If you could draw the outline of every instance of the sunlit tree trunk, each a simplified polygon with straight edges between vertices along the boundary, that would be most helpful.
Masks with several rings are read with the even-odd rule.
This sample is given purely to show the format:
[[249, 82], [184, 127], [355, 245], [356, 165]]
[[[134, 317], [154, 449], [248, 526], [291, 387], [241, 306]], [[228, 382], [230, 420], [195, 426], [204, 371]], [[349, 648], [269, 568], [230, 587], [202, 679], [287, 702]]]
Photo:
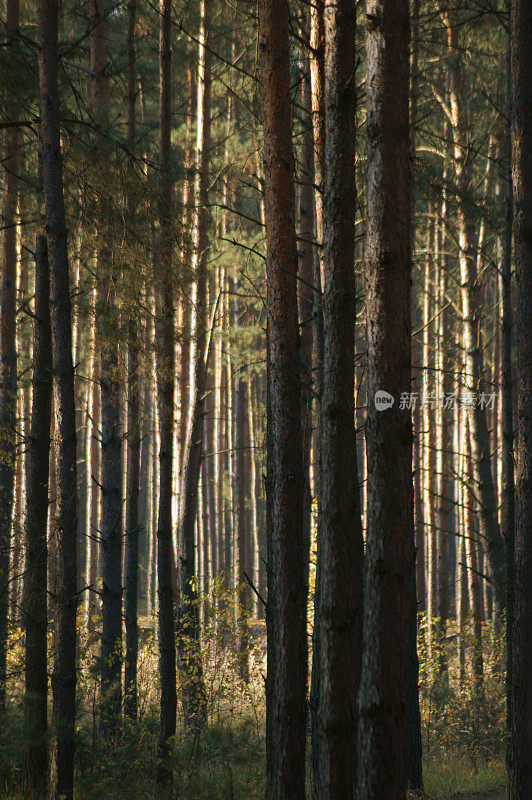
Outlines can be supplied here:
[[186, 723], [193, 726], [204, 723], [206, 711], [202, 661], [199, 643], [200, 639], [198, 607], [194, 563], [194, 528], [198, 510], [198, 488], [202, 449], [202, 436], [208, 354], [207, 349], [207, 286], [209, 214], [208, 207], [208, 191], [211, 131], [211, 60], [210, 40], [212, 20], [212, 0], [202, 0], [198, 60], [196, 167], [192, 253], [192, 269], [194, 280], [192, 295], [193, 314], [191, 356], [194, 369], [190, 392], [190, 404], [186, 440], [184, 446], [179, 515], [179, 544], [182, 551], [180, 562], [180, 598], [178, 644], [179, 663], [184, 683], [183, 706]]
[[457, 205], [462, 322], [465, 357], [464, 390], [475, 397], [468, 406], [474, 474], [478, 487], [480, 532], [486, 543], [487, 551], [497, 604], [501, 609], [505, 607], [505, 569], [504, 546], [498, 523], [497, 505], [491, 468], [491, 458], [486, 411], [479, 399], [484, 392], [483, 365], [483, 353], [480, 333], [479, 280], [476, 255], [475, 220], [472, 216], [472, 205], [468, 200], [472, 184], [472, 170], [470, 146], [468, 141], [465, 108], [467, 97], [459, 38], [459, 3], [455, 0], [449, 0], [445, 21], [447, 33], [449, 55], [450, 107], [454, 153], [454, 168], [457, 193]]

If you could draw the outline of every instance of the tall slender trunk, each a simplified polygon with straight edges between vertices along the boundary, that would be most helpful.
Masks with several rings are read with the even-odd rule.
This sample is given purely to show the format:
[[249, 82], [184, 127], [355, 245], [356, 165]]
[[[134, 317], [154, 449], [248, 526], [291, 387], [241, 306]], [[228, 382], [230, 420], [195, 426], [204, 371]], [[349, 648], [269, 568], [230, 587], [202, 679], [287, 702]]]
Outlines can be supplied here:
[[[252, 578], [254, 587], [260, 592], [259, 579], [260, 563], [259, 527], [257, 497], [257, 478], [256, 445], [257, 439], [256, 420], [253, 405], [253, 388], [254, 384], [252, 372], [249, 372], [247, 382], [248, 421], [249, 445], [248, 451], [249, 463], [249, 499], [251, 514], [251, 546], [252, 550], [250, 562], [252, 566]], [[257, 618], [261, 617], [260, 601], [255, 594], [253, 599], [254, 611]]]
[[[198, 488], [202, 449], [202, 435], [208, 355], [207, 350], [207, 291], [209, 214], [208, 209], [208, 189], [211, 134], [211, 66], [212, 56], [210, 47], [212, 0], [202, 0], [198, 61], [196, 176], [194, 191], [194, 211], [192, 267], [194, 279], [192, 298], [194, 308], [193, 319], [192, 353], [194, 370], [190, 394], [189, 418], [184, 452], [179, 515], [179, 542], [182, 549], [180, 585], [181, 603], [179, 614], [180, 627], [178, 644], [180, 668], [184, 679], [183, 703], [186, 722], [191, 725], [203, 724], [206, 712], [204, 681], [199, 639], [199, 624], [194, 565], [194, 528], [198, 505]], [[183, 645], [188, 639], [188, 653]]]
[[[315, 230], [317, 249], [314, 261], [314, 306], [313, 311], [314, 321], [313, 342], [314, 384], [316, 427], [314, 438], [315, 455], [314, 460], [315, 484], [319, 487], [321, 470], [321, 422], [320, 405], [324, 351], [323, 315], [321, 291], [323, 284], [323, 239], [324, 229], [323, 206], [325, 123], [324, 106], [324, 0], [316, 0], [310, 7], [310, 68], [312, 120], [314, 151], [313, 150]], [[314, 623], [312, 635], [312, 660], [310, 698], [309, 706], [311, 721], [311, 754], [314, 774], [319, 770], [319, 748], [318, 711], [321, 693], [319, 596], [321, 581], [320, 573], [322, 558], [321, 553], [322, 539], [318, 491], [317, 538], [316, 547], [317, 551], [314, 602]]]
[[[414, 517], [414, 536], [415, 568], [411, 575], [411, 605], [409, 630], [410, 662], [407, 693], [408, 719], [407, 753], [406, 757], [408, 785], [412, 792], [421, 796], [424, 792], [422, 759], [423, 755], [419, 690], [418, 626], [419, 612], [424, 611], [425, 599], [425, 555], [420, 476], [420, 449], [418, 443], [420, 424], [419, 401], [412, 411], [413, 445]], [[409, 110], [409, 134], [410, 156], [415, 179], [417, 111], [418, 107], [419, 31], [420, 0], [410, 0], [411, 25], [410, 40]], [[411, 336], [412, 391], [419, 391], [419, 346]], [[416, 329], [414, 293], [411, 292], [411, 328]], [[415, 220], [411, 226], [412, 250], [415, 242]], [[415, 209], [415, 196], [412, 190], [411, 206]]]
[[479, 278], [477, 268], [475, 232], [475, 221], [472, 215], [472, 205], [468, 199], [471, 193], [472, 169], [464, 105], [466, 101], [465, 77], [461, 62], [462, 54], [459, 47], [458, 11], [461, 5], [455, 0], [449, 0], [445, 22], [447, 30], [449, 60], [450, 99], [454, 153], [454, 166], [457, 191], [457, 211], [459, 235], [459, 252], [463, 334], [465, 358], [464, 388], [471, 396], [472, 401], [468, 406], [475, 481], [478, 485], [480, 533], [487, 546], [487, 551], [497, 604], [501, 609], [505, 607], [505, 568], [504, 545], [498, 523], [496, 498], [491, 467], [491, 457], [485, 407], [480, 400], [484, 392], [483, 367], [483, 353], [480, 332]]
[[[87, 554], [86, 581], [88, 588], [86, 605], [87, 621], [87, 627], [90, 637], [94, 636], [98, 604], [99, 551], [100, 531], [100, 462], [101, 396], [99, 384], [99, 375], [100, 367], [98, 335], [95, 329], [93, 340], [93, 344], [90, 392], [91, 392], [90, 409], [90, 421], [87, 451], [89, 459], [89, 467], [88, 478], [89, 482], [87, 510]], [[96, 318], [93, 323], [96, 329]], [[94, 307], [94, 317], [96, 312]]]
[[102, 603], [101, 674], [102, 704], [100, 726], [103, 739], [112, 739], [119, 731], [122, 699], [121, 671], [122, 653], [122, 441], [120, 425], [119, 338], [118, 334], [117, 281], [112, 253], [112, 238], [107, 206], [109, 199], [105, 181], [108, 168], [109, 147], [107, 142], [109, 123], [109, 100], [107, 22], [108, 13], [107, 0], [90, 0], [91, 88], [96, 129], [99, 135], [96, 167], [99, 183], [99, 223], [97, 249], [98, 311], [101, 334], [100, 345], [101, 433], [101, 519]]
[[532, 520], [532, 243], [532, 6], [523, 0], [511, 0], [511, 67], [513, 94], [512, 101], [512, 171], [514, 194], [514, 223], [516, 278], [516, 304], [517, 380], [517, 447], [514, 582], [515, 597], [512, 651], [512, 696], [511, 741], [509, 767], [509, 800], [530, 799], [532, 787]]
[[155, 312], [157, 384], [159, 411], [159, 502], [157, 528], [158, 629], [161, 691], [160, 712], [160, 745], [162, 762], [160, 778], [169, 778], [169, 741], [175, 734], [177, 705], [176, 682], [176, 655], [174, 633], [174, 597], [172, 575], [172, 487], [175, 371], [174, 314], [172, 283], [172, 258], [171, 217], [173, 205], [173, 189], [170, 172], [171, 168], [172, 13], [171, 0], [160, 0], [159, 76], [159, 104], [160, 126], [159, 137], [161, 180], [159, 206], [160, 221], [159, 268], [156, 283], [157, 308]]
[[[303, 133], [300, 158], [301, 164], [299, 205], [298, 278], [298, 305], [299, 323], [301, 332], [300, 355], [302, 370], [302, 400], [303, 465], [305, 480], [305, 486], [303, 510], [303, 535], [308, 538], [310, 548], [312, 502], [310, 477], [312, 434], [313, 428], [312, 411], [313, 375], [314, 257], [314, 143], [312, 123], [312, 105], [310, 71], [310, 62], [307, 54], [302, 53], [302, 75], [301, 104], [304, 110]], [[304, 24], [301, 36], [306, 36], [308, 24]]]
[[48, 787], [47, 694], [47, 529], [52, 383], [52, 361], [50, 315], [50, 281], [46, 237], [39, 233], [36, 243], [35, 304], [34, 329], [33, 389], [31, 418], [25, 474], [27, 507], [25, 525], [26, 555], [24, 622], [26, 637], [25, 670], [25, 705], [28, 747], [27, 758], [27, 775], [29, 796], [46, 799]]
[[321, 402], [321, 466], [320, 505], [321, 527], [319, 606], [321, 690], [318, 709], [319, 745], [319, 772], [315, 777], [318, 798], [325, 800], [350, 800], [356, 793], [356, 761], [358, 710], [356, 704], [361, 672], [362, 650], [363, 545], [356, 452], [354, 386], [356, 294], [354, 264], [356, 194], [355, 179], [355, 157], [356, 54], [355, 50], [356, 8], [349, 0], [326, 1], [324, 11], [325, 33], [325, 80], [324, 277], [323, 315], [324, 319], [324, 360]]
[[[501, 436], [502, 443], [501, 476], [501, 531], [504, 538], [506, 550], [506, 579], [507, 599], [506, 632], [507, 665], [506, 674], [507, 702], [507, 722], [508, 730], [512, 730], [513, 681], [512, 674], [513, 666], [512, 649], [515, 596], [514, 572], [515, 514], [514, 431], [514, 406], [512, 369], [513, 321], [512, 298], [512, 276], [513, 190], [511, 152], [512, 96], [511, 53], [512, 39], [510, 34], [507, 41], [505, 100], [507, 125], [506, 130], [506, 155], [509, 163], [506, 176], [504, 241], [501, 268], [499, 275], [499, 288], [501, 311]], [[509, 770], [511, 767], [511, 740], [507, 749]]]
[[76, 438], [69, 273], [61, 156], [59, 91], [58, 86], [58, 0], [39, 0], [38, 9], [39, 69], [41, 128], [41, 156], [44, 192], [48, 255], [50, 270], [50, 293], [56, 446], [56, 508], [55, 525], [58, 548], [58, 586], [56, 604], [55, 665], [52, 679], [54, 715], [57, 742], [54, 756], [52, 794], [53, 800], [72, 800], [74, 779], [76, 659], [77, 563], [77, 519]]
[[[368, 465], [368, 504], [364, 622], [364, 652], [360, 695], [359, 760], [359, 800], [404, 800], [406, 790], [407, 684], [411, 666], [409, 632], [415, 562], [412, 472], [412, 431], [410, 411], [401, 409], [400, 394], [411, 389], [411, 236], [409, 118], [409, 7], [400, 0], [370, 0], [367, 5], [367, 104], [368, 108], [367, 299], [368, 416], [365, 428]], [[379, 389], [395, 397], [395, 404], [381, 410], [376, 407]]]
[[477, 699], [483, 699], [483, 674], [484, 676], [482, 641], [482, 607], [481, 578], [479, 574], [477, 543], [477, 535], [475, 529], [476, 518], [474, 504], [474, 495], [470, 488], [473, 484], [473, 472], [471, 454], [470, 435], [468, 431], [466, 442], [464, 478], [465, 483], [464, 490], [464, 516], [465, 524], [463, 533], [465, 544], [465, 551], [467, 566], [467, 576], [469, 584], [469, 593], [472, 616], [473, 632], [473, 651], [472, 658], [475, 693]]
[[[236, 376], [234, 394], [234, 417], [235, 435], [234, 439], [235, 461], [234, 502], [236, 513], [236, 526], [238, 573], [237, 577], [238, 593], [238, 604], [237, 619], [239, 632], [238, 655], [238, 670], [240, 678], [247, 683], [249, 679], [249, 636], [247, 619], [249, 599], [249, 592], [246, 576], [247, 544], [247, 517], [246, 510], [247, 488], [246, 449], [247, 406], [246, 395], [246, 383], [240, 369]], [[238, 301], [234, 306], [238, 310]]]
[[295, 224], [294, 167], [290, 94], [290, 57], [288, 4], [283, 0], [259, 0], [259, 52], [264, 138], [264, 200], [266, 225], [268, 342], [267, 349], [268, 388], [267, 393], [267, 509], [268, 564], [266, 725], [267, 791], [268, 800], [286, 800], [305, 797], [305, 763], [307, 667], [307, 642], [306, 619], [308, 572], [308, 546], [302, 534], [304, 480], [302, 458], [300, 360], [297, 312], [297, 254]]
[[[126, 649], [125, 656], [124, 689], [124, 713], [131, 719], [136, 719], [137, 715], [138, 606], [140, 522], [139, 515], [141, 434], [139, 414], [140, 389], [139, 372], [139, 350], [136, 309], [132, 309], [128, 322], [127, 427], [127, 477], [125, 583], [125, 600], [124, 605]], [[128, 143], [131, 153], [134, 153], [136, 133], [136, 49], [135, 34], [137, 7], [137, 0], [128, 0], [128, 23], [127, 38], [128, 72], [127, 98], [128, 104]], [[136, 212], [133, 199], [129, 197], [128, 202], [128, 226], [132, 232], [135, 228]]]
[[[0, 319], [0, 432], [1, 440], [0, 463], [0, 709], [5, 705], [6, 679], [6, 655], [8, 627], [10, 540], [12, 523], [16, 442], [17, 364], [16, 362], [16, 273], [17, 259], [16, 236], [16, 217], [18, 198], [18, 175], [20, 155], [20, 129], [16, 126], [6, 128], [4, 137], [2, 218]], [[13, 77], [16, 71], [20, 17], [20, 0], [6, 0], [5, 19], [9, 57], [13, 60]], [[15, 93], [8, 91], [5, 111], [7, 120], [16, 124], [19, 112]]]

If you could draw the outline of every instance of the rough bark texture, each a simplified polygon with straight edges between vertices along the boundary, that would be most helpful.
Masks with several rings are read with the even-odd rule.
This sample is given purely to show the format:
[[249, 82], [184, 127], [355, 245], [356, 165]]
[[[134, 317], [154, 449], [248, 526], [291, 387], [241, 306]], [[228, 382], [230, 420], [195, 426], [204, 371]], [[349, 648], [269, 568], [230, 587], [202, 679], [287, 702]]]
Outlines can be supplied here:
[[[369, 0], [367, 7], [368, 200], [367, 211], [367, 301], [368, 416], [366, 426], [368, 473], [368, 500], [364, 626], [364, 652], [360, 698], [359, 757], [359, 800], [403, 800], [406, 789], [407, 688], [410, 665], [409, 627], [413, 599], [414, 537], [412, 470], [412, 431], [410, 413], [399, 409], [400, 392], [409, 392], [411, 379], [410, 358], [411, 315], [410, 304], [411, 262], [409, 135], [408, 114], [409, 72], [409, 5], [398, 0]], [[384, 410], [376, 410], [376, 391], [388, 391], [396, 401]]]
[[299, 343], [297, 312], [297, 256], [295, 226], [294, 169], [290, 93], [288, 5], [285, 0], [259, 0], [259, 49], [264, 135], [264, 191], [267, 255], [268, 312], [267, 471], [268, 601], [267, 610], [268, 657], [266, 686], [267, 792], [268, 800], [302, 800], [305, 796], [305, 764], [307, 664], [306, 597], [308, 552], [302, 530], [303, 488]]
[[324, 9], [325, 39], [324, 295], [323, 300], [324, 337], [324, 360], [321, 405], [321, 439], [320, 530], [321, 534], [319, 604], [321, 690], [318, 709], [319, 751], [318, 798], [325, 800], [352, 800], [356, 787], [357, 711], [356, 702], [360, 679], [362, 655], [362, 575], [363, 547], [355, 437], [354, 381], [356, 296], [354, 262], [356, 196], [355, 177], [355, 140], [356, 60], [355, 52], [356, 8], [350, 0], [326, 0]]
[[514, 192], [514, 223], [516, 278], [516, 333], [518, 368], [517, 413], [516, 523], [514, 568], [515, 598], [512, 652], [512, 696], [511, 741], [509, 767], [509, 800], [529, 800], [532, 790], [532, 612], [531, 604], [532, 562], [532, 348], [532, 5], [524, 0], [511, 0], [511, 65], [513, 90], [512, 107], [512, 172]]
[[41, 0], [38, 6], [39, 67], [41, 126], [41, 152], [45, 207], [47, 245], [50, 271], [50, 293], [56, 446], [56, 508], [55, 525], [57, 540], [57, 563], [58, 583], [56, 605], [55, 661], [52, 680], [54, 720], [57, 738], [53, 767], [52, 797], [56, 800], [72, 800], [73, 790], [75, 741], [74, 736], [76, 675], [77, 545], [76, 439], [69, 270], [62, 173], [58, 79], [58, 0]]
[[45, 798], [47, 794], [48, 774], [47, 715], [47, 526], [52, 387], [52, 360], [49, 292], [49, 270], [46, 239], [42, 234], [37, 236], [36, 253], [34, 338], [31, 423], [27, 446], [26, 473], [25, 477], [27, 508], [25, 526], [26, 558], [24, 620], [26, 639], [25, 670], [25, 706], [28, 744], [27, 763], [27, 786], [29, 795], [36, 798]]
[[[16, 272], [17, 263], [16, 240], [16, 217], [18, 197], [18, 178], [20, 143], [20, 131], [15, 125], [5, 130], [2, 160], [3, 190], [1, 221], [1, 285], [0, 308], [0, 707], [4, 706], [5, 698], [7, 631], [9, 595], [9, 557], [14, 491], [16, 439], [17, 368], [16, 355]], [[13, 78], [16, 71], [16, 55], [20, 18], [20, 0], [7, 0], [5, 22], [8, 46], [13, 58]], [[16, 123], [18, 115], [17, 104], [12, 94], [8, 92], [5, 113], [8, 120]]]

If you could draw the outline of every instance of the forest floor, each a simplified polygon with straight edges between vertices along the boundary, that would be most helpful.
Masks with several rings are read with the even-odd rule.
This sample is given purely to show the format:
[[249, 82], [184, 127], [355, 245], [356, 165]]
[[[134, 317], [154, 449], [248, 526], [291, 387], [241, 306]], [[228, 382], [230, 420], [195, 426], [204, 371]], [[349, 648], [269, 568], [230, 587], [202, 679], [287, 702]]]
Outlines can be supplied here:
[[[173, 785], [164, 789], [157, 781], [158, 768], [159, 706], [158, 656], [153, 621], [142, 617], [140, 626], [139, 687], [139, 720], [126, 727], [120, 740], [104, 752], [98, 738], [99, 643], [81, 642], [78, 690], [79, 699], [76, 760], [76, 800], [213, 800], [263, 800], [265, 793], [265, 733], [264, 680], [266, 668], [266, 640], [263, 621], [253, 621], [250, 626], [250, 662], [251, 678], [248, 685], [242, 685], [235, 670], [235, 654], [230, 647], [220, 648], [214, 632], [205, 638], [206, 687], [209, 711], [209, 727], [193, 737], [186, 733], [180, 718], [174, 748]], [[421, 647], [421, 702], [426, 800], [506, 800], [506, 772], [504, 760], [504, 675], [486, 659], [485, 694], [482, 704], [475, 703], [474, 682], [468, 669], [464, 686], [458, 687], [454, 681], [427, 680], [428, 671]], [[23, 672], [20, 668], [22, 655], [19, 638], [15, 638], [9, 652], [11, 678], [9, 713], [5, 729], [0, 732], [0, 800], [23, 800], [24, 757], [27, 747], [22, 721]], [[490, 652], [491, 633], [486, 631], [486, 653]], [[310, 763], [307, 796], [312, 796]], [[450, 672], [455, 668], [449, 652]]]

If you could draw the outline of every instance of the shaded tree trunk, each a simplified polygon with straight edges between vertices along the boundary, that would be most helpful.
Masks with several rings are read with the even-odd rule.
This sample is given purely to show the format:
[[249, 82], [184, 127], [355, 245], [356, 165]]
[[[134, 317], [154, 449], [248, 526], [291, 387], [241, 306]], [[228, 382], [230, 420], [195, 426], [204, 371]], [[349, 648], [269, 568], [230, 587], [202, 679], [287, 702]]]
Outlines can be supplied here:
[[160, 0], [159, 63], [159, 107], [160, 123], [159, 138], [161, 179], [159, 203], [160, 229], [158, 276], [156, 297], [157, 307], [155, 311], [157, 386], [159, 409], [159, 498], [157, 531], [158, 630], [161, 696], [160, 705], [160, 751], [162, 762], [159, 776], [164, 779], [170, 777], [171, 769], [168, 762], [170, 738], [175, 734], [177, 705], [176, 682], [176, 655], [174, 633], [174, 597], [172, 575], [172, 489], [175, 370], [174, 313], [172, 282], [172, 260], [171, 217], [173, 205], [173, 190], [171, 176], [171, 162], [172, 20], [171, 0]]
[[[134, 308], [128, 321], [127, 428], [127, 481], [125, 578], [125, 601], [124, 605], [126, 650], [125, 655], [124, 690], [124, 713], [131, 719], [136, 719], [137, 715], [138, 605], [140, 520], [139, 515], [141, 436], [139, 414], [140, 387], [139, 374], [139, 349], [137, 325]], [[128, 0], [128, 15], [127, 49], [128, 57], [128, 143], [130, 152], [134, 152], [136, 132], [136, 50], [135, 33], [137, 6], [136, 0]], [[128, 198], [128, 222], [131, 232], [135, 229], [135, 208], [133, 198]]]
[[302, 800], [305, 796], [305, 764], [307, 665], [307, 642], [306, 619], [308, 568], [307, 542], [302, 533], [304, 480], [302, 458], [300, 360], [297, 312], [297, 259], [289, 63], [290, 59], [288, 5], [284, 0], [259, 0], [259, 52], [264, 138], [264, 199], [266, 227], [268, 340], [267, 351], [268, 377], [267, 402], [267, 506], [268, 566], [266, 720], [267, 796], [270, 800]]
[[110, 200], [106, 183], [109, 153], [109, 98], [107, 22], [109, 11], [106, 0], [90, 0], [91, 88], [96, 128], [99, 135], [96, 168], [99, 187], [99, 224], [96, 259], [98, 279], [98, 320], [100, 327], [101, 451], [101, 532], [102, 594], [101, 680], [102, 700], [100, 728], [103, 739], [108, 740], [117, 735], [120, 725], [122, 698], [121, 672], [122, 656], [122, 441], [120, 425], [119, 343], [117, 301], [117, 280], [112, 253], [112, 235], [109, 220], [108, 204]]
[[56, 447], [56, 508], [55, 525], [58, 549], [58, 586], [56, 604], [55, 662], [52, 680], [54, 721], [57, 741], [54, 755], [52, 793], [53, 800], [72, 800], [73, 794], [75, 738], [76, 642], [77, 580], [77, 519], [76, 436], [74, 390], [74, 372], [72, 360], [72, 336], [69, 273], [61, 156], [59, 95], [58, 88], [58, 0], [40, 0], [38, 6], [39, 84], [41, 123], [41, 157], [45, 205], [47, 245], [50, 270], [50, 294]]
[[[18, 198], [18, 173], [20, 157], [20, 130], [16, 125], [5, 129], [2, 165], [3, 177], [1, 265], [0, 328], [0, 434], [1, 438], [0, 461], [0, 708], [4, 707], [6, 686], [6, 655], [8, 628], [10, 543], [13, 507], [16, 445], [17, 362], [16, 357], [16, 272], [17, 262], [16, 239], [16, 218]], [[7, 0], [5, 11], [5, 21], [8, 51], [12, 60], [13, 80], [16, 72], [20, 15], [20, 0]], [[7, 91], [5, 114], [8, 121], [16, 123], [19, 112], [14, 93]]]
[[[412, 432], [410, 411], [400, 409], [400, 394], [411, 390], [411, 302], [410, 293], [411, 271], [409, 112], [409, 9], [406, 3], [395, 0], [370, 0], [366, 6], [368, 22], [366, 46], [368, 68], [367, 91], [368, 117], [367, 296], [368, 415], [366, 425], [368, 472], [368, 503], [364, 624], [364, 651], [360, 697], [358, 800], [404, 800], [406, 791], [407, 688], [411, 666], [409, 633], [415, 563], [412, 474]], [[382, 411], [375, 408], [379, 389], [394, 396], [396, 403]]]
[[39, 233], [36, 243], [35, 304], [34, 331], [33, 386], [31, 424], [27, 445], [26, 473], [25, 477], [27, 508], [25, 525], [26, 561], [24, 596], [24, 618], [26, 638], [25, 669], [25, 707], [28, 743], [27, 764], [27, 785], [29, 796], [46, 799], [48, 786], [47, 694], [47, 527], [52, 385], [52, 361], [49, 294], [50, 286], [46, 237]]
[[512, 644], [512, 695], [511, 740], [509, 766], [509, 800], [529, 800], [532, 789], [532, 524], [532, 297], [532, 24], [532, 6], [523, 0], [511, 0], [511, 11], [512, 135], [512, 171], [514, 195], [514, 223], [516, 278], [516, 331], [518, 376], [517, 389], [517, 447], [514, 581], [515, 599]]
[[319, 750], [319, 772], [315, 777], [318, 798], [325, 800], [352, 800], [356, 790], [356, 763], [358, 710], [356, 705], [362, 663], [362, 577], [363, 547], [355, 435], [354, 383], [356, 295], [354, 261], [356, 197], [355, 176], [355, 143], [356, 59], [355, 48], [356, 8], [349, 0], [326, 1], [324, 11], [325, 33], [325, 74], [324, 275], [323, 315], [324, 325], [324, 360], [320, 415], [321, 430], [320, 507], [321, 562], [319, 572], [320, 683], [321, 689], [318, 708]]

